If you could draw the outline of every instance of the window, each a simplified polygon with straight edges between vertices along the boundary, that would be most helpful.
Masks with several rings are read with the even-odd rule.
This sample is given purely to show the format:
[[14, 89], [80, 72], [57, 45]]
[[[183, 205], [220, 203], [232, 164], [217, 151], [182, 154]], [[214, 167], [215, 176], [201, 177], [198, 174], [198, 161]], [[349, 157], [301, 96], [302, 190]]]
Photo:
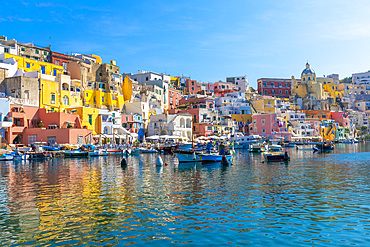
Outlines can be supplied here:
[[29, 99], [29, 91], [27, 90], [23, 92], [25, 93], [25, 99]]
[[41, 73], [44, 74], [46, 73], [46, 69], [45, 66], [41, 66]]
[[192, 82], [193, 87], [194, 86], [194, 82]]
[[69, 98], [66, 96], [64, 96], [63, 99], [63, 104], [65, 105], [69, 105]]
[[261, 119], [261, 124], [264, 125], [265, 125], [265, 119]]
[[65, 62], [63, 62], [62, 65], [65, 70], [67, 69], [67, 63]]
[[30, 63], [26, 63], [26, 68], [30, 68], [31, 66], [31, 64]]
[[279, 90], [279, 94], [282, 94], [282, 90]]
[[282, 85], [283, 84], [279, 83], [279, 87], [282, 87]]
[[21, 51], [25, 51], [25, 48], [23, 47], [22, 46]]
[[56, 98], [56, 96], [53, 92], [51, 95], [51, 104], [55, 104]]
[[288, 94], [288, 90], [285, 90], [285, 94]]
[[104, 97], [102, 97], [102, 102], [104, 102]]
[[92, 116], [93, 115], [88, 115], [89, 117], [89, 124], [92, 125], [93, 123], [92, 119], [93, 121]]
[[266, 132], [264, 128], [262, 130], [262, 134], [266, 134], [264, 133]]
[[44, 55], [47, 56], [47, 51], [44, 51]]
[[267, 90], [263, 90], [265, 91], [265, 95], [267, 95]]
[[36, 54], [39, 54], [39, 50], [37, 48], [35, 51]]
[[29, 135], [28, 138], [28, 143], [31, 144], [35, 142], [37, 142], [37, 135]]
[[9, 53], [9, 48], [4, 48], [4, 53]]
[[59, 60], [55, 60], [55, 64], [57, 65], [61, 64], [59, 62]]
[[57, 76], [57, 70], [55, 69], [53, 69], [53, 76]]
[[288, 83], [285, 83], [285, 87], [288, 87]]

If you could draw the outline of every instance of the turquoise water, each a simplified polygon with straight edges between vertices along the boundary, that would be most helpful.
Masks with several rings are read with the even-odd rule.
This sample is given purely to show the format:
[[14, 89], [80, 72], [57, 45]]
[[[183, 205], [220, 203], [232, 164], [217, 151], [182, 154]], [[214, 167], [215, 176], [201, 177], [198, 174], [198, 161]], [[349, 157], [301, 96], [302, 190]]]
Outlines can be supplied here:
[[309, 149], [290, 149], [291, 159], [289, 163], [263, 163], [260, 154], [250, 154], [244, 151], [237, 153], [233, 165], [227, 168], [216, 165], [178, 165], [174, 156], [162, 156], [169, 166], [155, 167], [156, 154], [144, 154], [127, 158], [130, 165], [125, 169], [120, 168], [120, 157], [103, 157], [84, 159], [55, 159], [50, 161], [17, 163], [9, 162], [0, 163], [0, 243], [4, 246], [73, 246], [77, 245], [92, 246], [120, 246], [124, 245], [179, 246], [308, 246], [316, 245], [329, 246], [370, 246], [370, 144], [343, 144], [337, 146], [334, 154], [315, 154]]

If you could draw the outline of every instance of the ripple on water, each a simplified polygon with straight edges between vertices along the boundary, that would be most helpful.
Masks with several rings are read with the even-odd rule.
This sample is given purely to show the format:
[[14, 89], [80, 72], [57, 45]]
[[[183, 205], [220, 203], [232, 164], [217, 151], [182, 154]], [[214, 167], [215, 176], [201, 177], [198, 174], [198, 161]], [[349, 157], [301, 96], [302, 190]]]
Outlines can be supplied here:
[[292, 159], [289, 164], [280, 163], [270, 164], [261, 162], [261, 156], [242, 151], [235, 156], [234, 165], [226, 168], [219, 165], [178, 165], [173, 156], [162, 156], [169, 166], [155, 167], [155, 155], [128, 156], [128, 167], [122, 170], [119, 157], [102, 157], [90, 159], [57, 159], [43, 162], [1, 163], [0, 192], [0, 241], [1, 245], [50, 246], [80, 245], [95, 246], [135, 245], [142, 246], [147, 244], [160, 246], [174, 244], [189, 246], [209, 245], [216, 246], [238, 246], [251, 245], [255, 246], [318, 245], [353, 245], [366, 246], [370, 240], [369, 173], [368, 163], [370, 144], [357, 144], [357, 146], [338, 146], [335, 154], [318, 155], [306, 150], [289, 150]]

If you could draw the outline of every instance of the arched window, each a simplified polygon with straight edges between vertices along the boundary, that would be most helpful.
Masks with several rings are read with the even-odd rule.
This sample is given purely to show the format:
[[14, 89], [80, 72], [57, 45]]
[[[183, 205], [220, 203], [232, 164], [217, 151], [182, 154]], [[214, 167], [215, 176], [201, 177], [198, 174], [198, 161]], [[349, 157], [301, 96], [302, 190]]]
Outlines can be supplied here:
[[66, 96], [64, 96], [63, 99], [63, 104], [65, 105], [69, 105], [69, 98]]

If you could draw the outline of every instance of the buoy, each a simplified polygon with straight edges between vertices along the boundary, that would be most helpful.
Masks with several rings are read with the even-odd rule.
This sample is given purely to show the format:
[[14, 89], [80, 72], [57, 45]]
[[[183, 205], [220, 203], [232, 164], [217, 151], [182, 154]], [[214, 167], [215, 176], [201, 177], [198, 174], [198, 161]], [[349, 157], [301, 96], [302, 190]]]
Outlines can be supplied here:
[[167, 164], [169, 163], [165, 163], [165, 166], [169, 165]]
[[156, 161], [156, 165], [158, 166], [162, 166], [163, 165], [163, 161], [160, 155], [159, 154]]
[[121, 166], [127, 166], [127, 162], [126, 158], [123, 158], [121, 161]]
[[193, 154], [193, 160], [196, 160], [196, 155], [194, 151]]
[[234, 163], [231, 163], [231, 167], [233, 164]]

